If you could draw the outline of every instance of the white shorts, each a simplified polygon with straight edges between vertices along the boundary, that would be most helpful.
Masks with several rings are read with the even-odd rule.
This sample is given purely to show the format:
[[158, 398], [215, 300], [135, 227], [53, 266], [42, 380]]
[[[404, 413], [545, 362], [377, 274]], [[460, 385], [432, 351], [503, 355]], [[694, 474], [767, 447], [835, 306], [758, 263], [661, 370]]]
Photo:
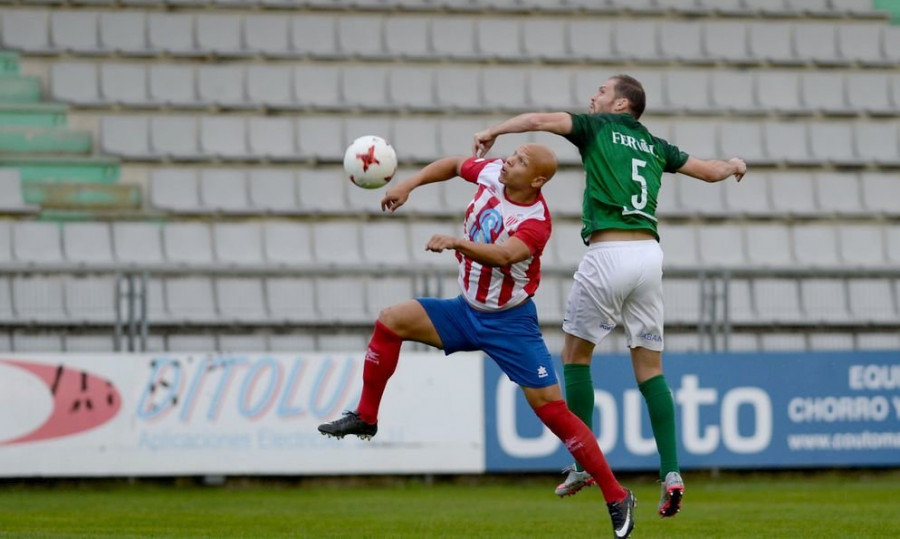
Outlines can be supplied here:
[[663, 317], [662, 268], [663, 254], [658, 242], [654, 240], [600, 242], [592, 244], [580, 262], [568, 300], [563, 325], [564, 332], [597, 344], [605, 338], [615, 327], [618, 321], [622, 322], [629, 348], [642, 347], [656, 351], [663, 351]]

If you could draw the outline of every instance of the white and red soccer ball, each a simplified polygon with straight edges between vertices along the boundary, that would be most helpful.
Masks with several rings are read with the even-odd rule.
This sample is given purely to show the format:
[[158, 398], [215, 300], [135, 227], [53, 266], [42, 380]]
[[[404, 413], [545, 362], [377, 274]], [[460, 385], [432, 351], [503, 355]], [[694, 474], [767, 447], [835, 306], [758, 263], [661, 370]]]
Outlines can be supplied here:
[[396, 172], [397, 162], [396, 154], [392, 146], [381, 137], [369, 135], [357, 138], [346, 150], [343, 163], [345, 171], [351, 181], [357, 186], [368, 189], [380, 188], [388, 183]]

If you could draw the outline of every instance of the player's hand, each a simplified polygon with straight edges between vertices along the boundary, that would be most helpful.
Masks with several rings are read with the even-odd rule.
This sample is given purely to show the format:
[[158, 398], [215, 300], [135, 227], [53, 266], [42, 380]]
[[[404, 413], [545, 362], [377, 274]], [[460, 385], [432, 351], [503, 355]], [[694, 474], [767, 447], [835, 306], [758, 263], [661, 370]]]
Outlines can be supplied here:
[[484, 130], [476, 133], [475, 132], [473, 146], [473, 153], [476, 157], [483, 158], [488, 152], [493, 145], [496, 139], [496, 136], [492, 135], [489, 130]]
[[457, 238], [448, 235], [436, 234], [431, 237], [426, 246], [426, 250], [439, 253], [447, 249], [455, 249]]
[[410, 193], [409, 189], [406, 188], [401, 184], [390, 187], [381, 201], [381, 207], [382, 211], [387, 211], [394, 212], [407, 201]]
[[737, 170], [734, 174], [737, 182], [740, 182], [747, 171], [747, 165], [742, 159], [738, 158], [733, 158], [728, 161], [735, 166]]

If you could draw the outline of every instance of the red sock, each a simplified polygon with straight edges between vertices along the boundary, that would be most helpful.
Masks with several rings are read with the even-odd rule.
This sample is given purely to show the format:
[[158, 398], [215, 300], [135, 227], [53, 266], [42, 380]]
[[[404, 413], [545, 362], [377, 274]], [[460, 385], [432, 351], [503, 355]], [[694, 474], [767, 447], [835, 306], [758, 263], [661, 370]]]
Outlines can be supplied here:
[[625, 490], [616, 479], [592, 433], [582, 421], [569, 410], [563, 400], [558, 400], [544, 405], [535, 410], [536, 414], [547, 427], [562, 441], [578, 463], [592, 476], [599, 486], [607, 503], [617, 502], [623, 499], [627, 494]]
[[377, 421], [379, 407], [387, 382], [394, 372], [398, 362], [400, 350], [403, 340], [387, 326], [379, 321], [376, 321], [373, 335], [369, 343], [365, 358], [363, 376], [363, 387], [359, 403], [356, 410], [362, 420], [373, 425]]

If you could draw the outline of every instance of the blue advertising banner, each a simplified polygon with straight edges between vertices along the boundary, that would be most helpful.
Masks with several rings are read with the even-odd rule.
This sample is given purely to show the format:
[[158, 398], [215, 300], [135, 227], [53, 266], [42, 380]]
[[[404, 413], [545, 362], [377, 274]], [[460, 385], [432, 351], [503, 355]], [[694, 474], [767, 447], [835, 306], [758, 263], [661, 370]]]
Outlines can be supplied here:
[[[742, 468], [900, 465], [900, 352], [839, 352], [831, 353], [739, 354], [665, 354], [665, 373], [675, 399], [680, 463], [683, 468]], [[561, 443], [539, 422], [519, 390], [489, 359], [485, 364], [486, 471], [556, 471], [573, 460]], [[634, 380], [628, 356], [595, 356], [591, 369], [595, 388], [594, 432], [614, 470], [657, 470], [658, 458], [645, 404]], [[558, 374], [562, 374], [560, 359], [555, 357]]]

